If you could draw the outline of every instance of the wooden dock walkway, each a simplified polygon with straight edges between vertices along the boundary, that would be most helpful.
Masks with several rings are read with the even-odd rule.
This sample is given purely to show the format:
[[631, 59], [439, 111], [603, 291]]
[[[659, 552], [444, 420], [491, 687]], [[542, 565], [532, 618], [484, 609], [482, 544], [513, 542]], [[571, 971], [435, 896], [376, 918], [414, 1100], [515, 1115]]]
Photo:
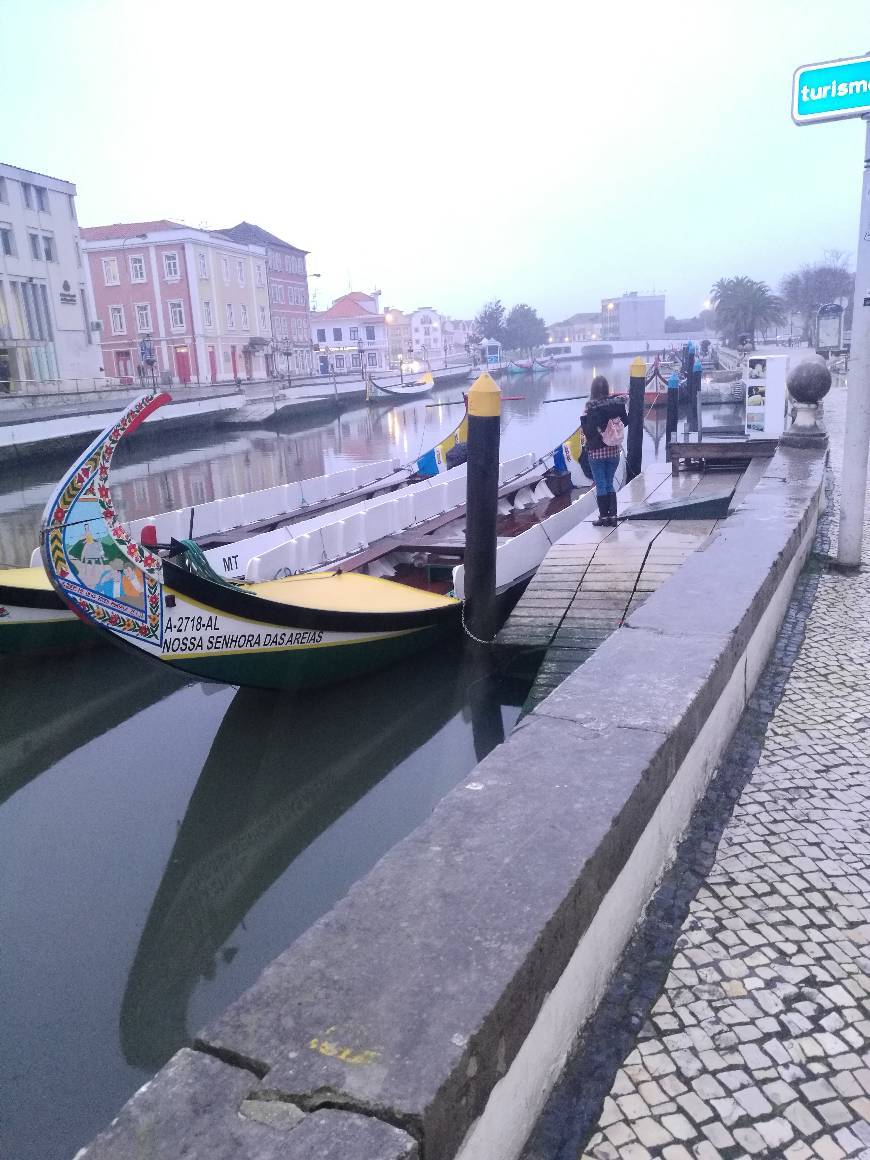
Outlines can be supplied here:
[[[715, 519], [691, 520], [687, 519], [624, 521], [616, 529], [593, 527], [591, 516], [553, 545], [496, 639], [499, 646], [531, 650], [535, 657], [545, 654], [523, 711], [528, 712], [568, 676], [708, 539], [719, 521]], [[669, 464], [654, 464], [620, 492], [620, 509], [628, 511], [642, 503], [713, 496], [735, 487], [740, 479], [739, 472], [710, 475], [684, 472], [674, 478]]]

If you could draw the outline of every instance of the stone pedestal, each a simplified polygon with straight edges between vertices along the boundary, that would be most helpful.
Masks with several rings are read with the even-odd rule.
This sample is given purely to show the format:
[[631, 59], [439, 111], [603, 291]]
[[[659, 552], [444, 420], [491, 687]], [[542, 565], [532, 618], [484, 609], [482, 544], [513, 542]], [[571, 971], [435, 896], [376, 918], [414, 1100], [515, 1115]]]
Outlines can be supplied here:
[[794, 418], [791, 426], [781, 437], [780, 443], [785, 446], [804, 448], [822, 448], [828, 445], [828, 436], [820, 421], [821, 415], [820, 401], [830, 390], [832, 380], [830, 370], [821, 358], [813, 358], [800, 363], [790, 371], [787, 380], [788, 391], [794, 403]]

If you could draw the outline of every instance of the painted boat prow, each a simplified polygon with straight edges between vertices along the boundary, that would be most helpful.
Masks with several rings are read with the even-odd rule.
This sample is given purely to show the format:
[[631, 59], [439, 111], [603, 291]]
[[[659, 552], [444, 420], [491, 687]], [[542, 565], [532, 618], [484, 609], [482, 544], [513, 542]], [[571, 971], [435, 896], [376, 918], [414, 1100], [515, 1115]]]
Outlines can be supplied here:
[[466, 411], [459, 423], [451, 432], [416, 460], [416, 467], [419, 474], [431, 477], [442, 473], [448, 470], [447, 453], [458, 444], [467, 442], [468, 434], [468, 417]]
[[140, 426], [153, 412], [171, 400], [170, 394], [149, 392], [136, 398], [116, 421], [107, 427], [64, 475], [48, 501], [42, 517], [40, 540], [43, 566], [54, 589], [77, 616], [111, 633], [121, 622], [141, 636], [153, 635], [155, 606], [159, 604], [160, 560], [151, 552], [135, 543], [114, 513], [109, 488], [109, 467], [119, 441]]

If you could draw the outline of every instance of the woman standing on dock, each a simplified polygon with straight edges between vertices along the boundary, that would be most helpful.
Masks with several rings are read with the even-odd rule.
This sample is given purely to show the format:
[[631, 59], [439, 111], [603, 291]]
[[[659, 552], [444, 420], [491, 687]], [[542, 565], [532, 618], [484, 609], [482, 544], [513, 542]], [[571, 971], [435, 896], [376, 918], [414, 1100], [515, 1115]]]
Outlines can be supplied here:
[[589, 398], [581, 424], [585, 436], [589, 463], [596, 489], [599, 514], [598, 520], [592, 521], [594, 526], [617, 526], [617, 500], [613, 481], [618, 464], [621, 450], [621, 425], [623, 433], [628, 421], [624, 395], [611, 396], [608, 380], [600, 374], [592, 381]]

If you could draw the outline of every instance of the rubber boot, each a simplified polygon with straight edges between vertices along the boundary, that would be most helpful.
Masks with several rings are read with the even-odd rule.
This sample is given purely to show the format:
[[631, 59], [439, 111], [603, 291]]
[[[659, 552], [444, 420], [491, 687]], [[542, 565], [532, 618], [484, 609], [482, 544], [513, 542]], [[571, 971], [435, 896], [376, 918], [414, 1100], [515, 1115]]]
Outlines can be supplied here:
[[608, 515], [611, 526], [618, 527], [617, 497], [616, 492], [612, 492], [607, 494], [608, 506]]
[[596, 496], [599, 514], [599, 518], [592, 521], [592, 525], [598, 527], [607, 526], [611, 526], [609, 518], [609, 494]]

